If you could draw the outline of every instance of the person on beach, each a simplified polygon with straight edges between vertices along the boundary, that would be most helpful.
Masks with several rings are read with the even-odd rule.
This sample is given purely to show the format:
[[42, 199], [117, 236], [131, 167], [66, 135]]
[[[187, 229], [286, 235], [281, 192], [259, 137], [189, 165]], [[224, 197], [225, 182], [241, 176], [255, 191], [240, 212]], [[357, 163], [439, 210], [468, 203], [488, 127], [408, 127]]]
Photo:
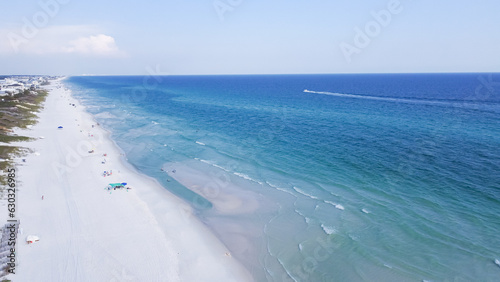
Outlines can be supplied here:
[[44, 200], [44, 195], [42, 195], [42, 200]]

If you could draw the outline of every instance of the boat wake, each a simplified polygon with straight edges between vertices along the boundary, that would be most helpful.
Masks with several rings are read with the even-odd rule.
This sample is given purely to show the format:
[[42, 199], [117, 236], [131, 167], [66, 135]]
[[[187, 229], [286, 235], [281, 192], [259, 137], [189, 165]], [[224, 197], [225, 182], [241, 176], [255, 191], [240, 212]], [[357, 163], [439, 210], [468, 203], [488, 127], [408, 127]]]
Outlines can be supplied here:
[[324, 95], [339, 97], [370, 100], [374, 100], [390, 102], [396, 103], [419, 104], [431, 105], [460, 107], [469, 108], [477, 108], [480, 101], [454, 100], [444, 101], [446, 100], [431, 100], [427, 99], [407, 98], [401, 98], [383, 97], [367, 95], [355, 94], [350, 94], [330, 92], [322, 91], [314, 91], [305, 89], [303, 92], [306, 93]]

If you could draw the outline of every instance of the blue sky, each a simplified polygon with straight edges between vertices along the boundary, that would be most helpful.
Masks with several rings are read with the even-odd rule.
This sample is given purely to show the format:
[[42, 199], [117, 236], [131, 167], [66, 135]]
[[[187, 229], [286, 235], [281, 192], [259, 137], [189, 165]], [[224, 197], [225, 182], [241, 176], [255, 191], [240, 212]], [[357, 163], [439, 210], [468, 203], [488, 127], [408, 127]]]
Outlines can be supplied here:
[[267, 1], [256, 0], [150, 1], [102, 1], [50, 0], [30, 1], [0, 1], [0, 9], [4, 11], [0, 25], [0, 74], [46, 74], [69, 75], [92, 74], [239, 74], [312, 73], [376, 73], [399, 72], [500, 72], [500, 2], [492, 0], [477, 2], [469, 1], [391, 0], [353, 1], [285, 0]]

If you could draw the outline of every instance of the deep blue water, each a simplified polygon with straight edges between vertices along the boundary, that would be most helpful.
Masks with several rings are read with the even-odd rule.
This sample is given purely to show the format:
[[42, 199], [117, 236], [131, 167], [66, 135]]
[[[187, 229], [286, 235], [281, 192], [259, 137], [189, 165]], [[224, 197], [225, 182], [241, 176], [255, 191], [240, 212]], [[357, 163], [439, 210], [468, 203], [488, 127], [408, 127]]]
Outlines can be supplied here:
[[[500, 256], [500, 74], [381, 74], [377, 75], [310, 75], [254, 76], [70, 77], [65, 83], [104, 127], [112, 132], [112, 137], [127, 155], [129, 162], [142, 172], [158, 179], [165, 187], [194, 206], [198, 215], [247, 267], [258, 281], [499, 281], [500, 267], [494, 263]], [[214, 181], [219, 194], [195, 193], [173, 179], [158, 169], [184, 166], [195, 169], [185, 179], [196, 178], [202, 175], [219, 175], [246, 194], [258, 195], [259, 208], [250, 213], [220, 213], [213, 208], [212, 201], [222, 198], [227, 185]], [[248, 207], [252, 198], [241, 197]]]

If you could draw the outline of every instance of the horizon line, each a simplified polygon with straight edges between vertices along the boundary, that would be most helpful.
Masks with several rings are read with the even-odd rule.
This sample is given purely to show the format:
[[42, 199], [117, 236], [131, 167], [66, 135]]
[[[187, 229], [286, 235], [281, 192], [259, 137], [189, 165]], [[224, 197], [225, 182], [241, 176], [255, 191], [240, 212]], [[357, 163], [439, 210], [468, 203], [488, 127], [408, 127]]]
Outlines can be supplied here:
[[229, 74], [225, 73], [219, 74], [163, 74], [159, 75], [137, 74], [0, 74], [0, 76], [50, 76], [65, 77], [88, 76], [267, 76], [298, 75], [361, 75], [394, 74], [500, 74], [500, 71], [491, 72], [483, 71], [473, 71], [469, 72], [463, 71], [457, 71], [455, 72], [355, 72], [321, 73], [250, 73], [246, 74], [242, 73], [236, 74]]

